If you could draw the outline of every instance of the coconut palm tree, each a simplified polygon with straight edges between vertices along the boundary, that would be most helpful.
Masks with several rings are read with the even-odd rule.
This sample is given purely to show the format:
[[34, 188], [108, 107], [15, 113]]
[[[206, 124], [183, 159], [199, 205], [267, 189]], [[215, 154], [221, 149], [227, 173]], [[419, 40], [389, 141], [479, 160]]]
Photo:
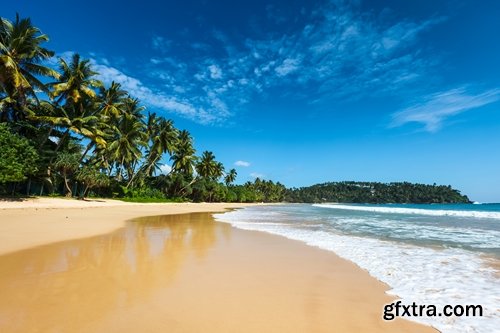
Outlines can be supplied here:
[[84, 137], [99, 145], [105, 145], [104, 134], [100, 129], [99, 123], [100, 119], [93, 108], [93, 102], [88, 100], [85, 102], [79, 103], [79, 105], [70, 105], [63, 107], [57, 105], [53, 106], [49, 114], [35, 117], [39, 120], [47, 122], [53, 126], [60, 127], [65, 129], [55, 149], [56, 153], [66, 141], [71, 132]]
[[213, 180], [216, 180], [223, 176], [224, 174], [225, 169], [222, 163], [220, 162], [216, 162], [215, 165], [214, 171], [212, 176]]
[[[16, 20], [12, 22], [5, 18], [0, 18], [0, 90], [2, 93], [0, 95], [0, 116], [3, 121], [10, 119], [15, 121], [24, 118], [27, 114], [32, 113], [26, 107], [28, 97], [30, 96], [37, 99], [35, 92], [36, 88], [47, 93], [48, 93], [47, 87], [39, 80], [38, 76], [57, 77], [58, 73], [51, 68], [41, 65], [40, 63], [52, 57], [54, 53], [41, 45], [49, 40], [48, 36], [44, 34], [37, 28], [33, 26], [29, 18], [21, 19], [16, 14]], [[12, 110], [9, 115], [6, 110]]]
[[141, 148], [145, 146], [147, 137], [146, 136], [145, 125], [141, 118], [133, 115], [125, 114], [118, 119], [116, 123], [111, 125], [112, 135], [107, 137], [108, 143], [106, 154], [110, 162], [116, 165], [117, 169], [116, 174], [118, 180], [122, 180], [122, 171], [124, 167], [128, 171], [128, 182], [127, 186], [129, 186], [133, 180], [136, 162], [142, 157], [142, 153]]
[[80, 108], [84, 107], [80, 104], [86, 99], [94, 100], [96, 96], [95, 88], [99, 88], [102, 87], [102, 82], [94, 78], [98, 73], [93, 70], [89, 60], [81, 60], [80, 55], [76, 53], [74, 53], [69, 64], [65, 59], [61, 58], [59, 60], [61, 74], [58, 76], [58, 81], [49, 83], [48, 86], [52, 88], [51, 97], [55, 99], [59, 105], [63, 99], [68, 104], [78, 105]]
[[237, 174], [236, 170], [234, 168], [230, 170], [228, 170], [230, 171], [226, 174], [224, 179], [226, 186], [228, 186], [234, 182], [236, 180]]
[[189, 178], [193, 176], [194, 167], [197, 159], [195, 155], [195, 150], [193, 146], [193, 140], [190, 134], [187, 130], [183, 130], [179, 132], [178, 137], [177, 149], [173, 153], [171, 157], [172, 162], [172, 173], [179, 173]]
[[196, 166], [196, 170], [199, 175], [204, 178], [215, 180], [220, 177], [223, 173], [224, 168], [222, 164], [216, 161], [214, 154], [210, 151], [204, 151], [197, 165]]
[[99, 90], [99, 94], [98, 99], [100, 104], [99, 109], [101, 116], [106, 117], [117, 117], [124, 113], [123, 109], [125, 101], [128, 97], [128, 93], [122, 89], [120, 84], [113, 81], [109, 88], [101, 87]]
[[172, 155], [176, 149], [178, 141], [178, 130], [175, 128], [172, 120], [168, 120], [162, 117], [158, 117], [153, 113], [148, 116], [147, 132], [149, 137], [150, 145], [146, 158], [144, 170], [146, 175], [152, 176], [158, 165], [158, 161], [162, 158], [163, 154], [168, 153]]

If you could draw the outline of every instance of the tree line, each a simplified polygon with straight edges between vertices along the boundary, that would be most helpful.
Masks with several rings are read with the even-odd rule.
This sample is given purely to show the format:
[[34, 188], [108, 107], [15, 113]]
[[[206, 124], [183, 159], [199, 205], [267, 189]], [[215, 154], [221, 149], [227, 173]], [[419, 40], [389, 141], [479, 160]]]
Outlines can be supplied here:
[[462, 195], [458, 190], [454, 189], [450, 186], [436, 185], [417, 184], [406, 182], [383, 183], [375, 182], [347, 182], [332, 182], [314, 185], [308, 187], [294, 188], [287, 191], [286, 200], [290, 202], [302, 202], [313, 203], [328, 202], [351, 203], [471, 203], [466, 195]]
[[[210, 150], [197, 155], [191, 134], [186, 130], [176, 129], [173, 121], [153, 113], [146, 113], [144, 106], [118, 83], [114, 82], [107, 86], [98, 79], [99, 73], [94, 70], [89, 59], [84, 59], [78, 54], [73, 54], [70, 59], [58, 58], [56, 69], [49, 65], [55, 53], [44, 46], [50, 39], [27, 18], [21, 19], [18, 14], [13, 22], [1, 17], [0, 29], [0, 194], [53, 195], [77, 196], [81, 198], [90, 195], [127, 198], [131, 200], [160, 201], [168, 199], [202, 201], [283, 201], [285, 187], [278, 183], [257, 179], [242, 185], [232, 185], [238, 175], [235, 169], [227, 170]], [[171, 171], [166, 175], [160, 173], [161, 161], [167, 154], [171, 162]]]

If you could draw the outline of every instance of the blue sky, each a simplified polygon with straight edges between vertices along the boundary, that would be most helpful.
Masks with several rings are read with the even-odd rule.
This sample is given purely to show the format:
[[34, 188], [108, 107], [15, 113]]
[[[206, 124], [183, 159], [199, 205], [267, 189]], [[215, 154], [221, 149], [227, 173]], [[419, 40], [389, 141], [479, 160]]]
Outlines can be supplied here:
[[104, 82], [117, 81], [147, 106], [148, 111], [156, 112], [174, 120], [178, 128], [187, 129], [193, 134], [198, 152], [210, 149], [227, 168], [236, 167], [240, 184], [257, 176], [279, 181], [288, 186], [303, 186], [326, 181], [354, 180], [365, 181], [406, 181], [452, 185], [477, 201], [500, 201], [500, 2], [495, 0], [429, 1], [296, 1], [151, 1], [82, 1], [9, 1], [2, 5], [2, 16], [13, 19], [16, 12], [28, 17], [52, 39], [48, 46], [63, 57], [75, 51], [92, 60]]

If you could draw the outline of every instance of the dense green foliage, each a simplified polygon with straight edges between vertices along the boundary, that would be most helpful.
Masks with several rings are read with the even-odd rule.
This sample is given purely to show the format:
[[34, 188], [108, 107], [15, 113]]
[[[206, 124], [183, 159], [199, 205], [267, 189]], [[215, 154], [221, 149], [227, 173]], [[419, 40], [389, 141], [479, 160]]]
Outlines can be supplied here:
[[328, 202], [359, 203], [470, 203], [469, 199], [465, 195], [461, 195], [459, 191], [452, 188], [451, 186], [416, 184], [406, 182], [394, 183], [362, 182], [333, 182], [304, 187], [291, 189], [287, 191], [286, 200], [290, 202], [307, 202], [311, 203]]
[[10, 182], [17, 182], [25, 180], [30, 175], [34, 174], [37, 170], [36, 163], [38, 156], [35, 149], [30, 144], [28, 140], [14, 133], [11, 133], [6, 124], [0, 122], [0, 184]]

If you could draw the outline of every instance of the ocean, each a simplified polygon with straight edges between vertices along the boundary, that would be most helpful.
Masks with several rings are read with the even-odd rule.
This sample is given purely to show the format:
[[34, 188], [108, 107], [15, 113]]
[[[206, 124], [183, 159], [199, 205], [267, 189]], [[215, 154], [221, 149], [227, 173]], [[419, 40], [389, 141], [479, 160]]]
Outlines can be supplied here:
[[257, 230], [279, 235], [330, 251], [355, 263], [374, 277], [390, 286], [388, 293], [396, 296], [405, 304], [435, 305], [438, 309], [445, 305], [482, 305], [483, 317], [403, 317], [432, 326], [443, 332], [500, 332], [500, 204], [434, 204], [430, 205], [392, 204], [377, 205], [369, 204], [286, 204], [283, 205], [256, 206], [214, 215], [217, 221], [229, 223], [235, 227], [247, 230]]

